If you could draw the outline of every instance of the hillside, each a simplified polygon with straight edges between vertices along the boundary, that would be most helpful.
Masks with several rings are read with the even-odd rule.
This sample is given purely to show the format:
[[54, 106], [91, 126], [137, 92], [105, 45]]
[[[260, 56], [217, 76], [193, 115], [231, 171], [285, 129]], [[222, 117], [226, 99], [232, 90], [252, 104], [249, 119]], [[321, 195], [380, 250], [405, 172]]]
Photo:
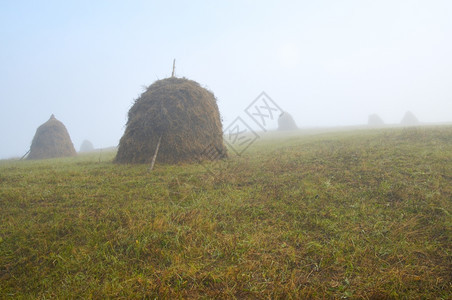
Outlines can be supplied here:
[[448, 298], [452, 292], [452, 126], [366, 130], [308, 135], [293, 133], [259, 140], [241, 156], [233, 156], [225, 162], [170, 166], [157, 164], [151, 174], [145, 165], [118, 165], [111, 163], [115, 153], [93, 153], [71, 158], [36, 161], [0, 161], [0, 297], [63, 298], [139, 298], [146, 297], [178, 298], [310, 298]]

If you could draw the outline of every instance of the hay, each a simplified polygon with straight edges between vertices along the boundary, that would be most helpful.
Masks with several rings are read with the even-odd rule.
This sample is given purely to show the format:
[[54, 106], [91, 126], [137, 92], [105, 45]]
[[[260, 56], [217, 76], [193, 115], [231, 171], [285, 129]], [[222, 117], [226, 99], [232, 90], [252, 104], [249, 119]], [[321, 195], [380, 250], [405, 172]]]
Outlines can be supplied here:
[[298, 128], [293, 118], [290, 114], [286, 112], [282, 112], [279, 117], [278, 120], [278, 130], [283, 131], [297, 130]]
[[379, 115], [375, 114], [370, 114], [368, 118], [368, 126], [375, 127], [383, 126], [384, 125], [384, 121], [381, 119]]
[[227, 157], [227, 151], [224, 145], [221, 120], [216, 100], [213, 93], [201, 87], [197, 82], [183, 78], [168, 78], [154, 82], [135, 102], [128, 114], [128, 120], [125, 132], [120, 141], [118, 151], [114, 161], [118, 163], [150, 163], [155, 152], [158, 142], [161, 136], [160, 149], [158, 153], [157, 162], [171, 164], [183, 162], [194, 162], [204, 159], [219, 159]]
[[67, 130], [63, 123], [56, 119], [53, 114], [52, 114], [49, 120], [40, 126], [39, 126], [33, 139], [27, 159], [40, 159], [64, 157], [75, 156], [76, 152]]
[[401, 121], [401, 125], [406, 126], [415, 126], [420, 125], [420, 123], [416, 116], [410, 111], [407, 111], [404, 116], [402, 120]]
[[80, 150], [80, 152], [89, 152], [94, 151], [94, 147], [92, 143], [88, 140], [84, 140], [81, 145]]

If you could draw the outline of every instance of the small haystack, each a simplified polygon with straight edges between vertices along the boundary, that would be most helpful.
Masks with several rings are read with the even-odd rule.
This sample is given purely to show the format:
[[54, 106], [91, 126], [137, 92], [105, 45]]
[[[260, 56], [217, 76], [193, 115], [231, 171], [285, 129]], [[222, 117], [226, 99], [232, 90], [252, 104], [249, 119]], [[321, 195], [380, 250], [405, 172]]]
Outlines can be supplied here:
[[81, 145], [80, 150], [80, 152], [90, 152], [94, 150], [94, 147], [92, 143], [88, 140], [84, 140]]
[[290, 114], [286, 112], [282, 112], [279, 117], [278, 120], [278, 130], [280, 131], [284, 131], [297, 130], [298, 128], [293, 118]]
[[172, 77], [154, 82], [135, 102], [128, 114], [128, 120], [124, 134], [121, 138], [115, 162], [120, 163], [151, 163], [159, 143], [157, 162], [170, 164], [182, 162], [194, 162], [204, 159], [214, 160], [227, 157], [227, 151], [223, 141], [222, 125], [216, 99], [211, 92], [203, 88], [196, 82], [191, 80]]
[[416, 116], [410, 111], [407, 111], [404, 116], [402, 120], [401, 121], [401, 125], [406, 126], [416, 126], [420, 125], [420, 123]]
[[375, 127], [379, 127], [384, 125], [384, 123], [382, 119], [381, 119], [379, 115], [375, 114], [370, 114], [368, 118], [368, 126]]
[[62, 157], [75, 156], [76, 152], [67, 130], [63, 123], [56, 119], [53, 114], [52, 114], [49, 120], [40, 126], [37, 130], [32, 142], [27, 159], [41, 159]]

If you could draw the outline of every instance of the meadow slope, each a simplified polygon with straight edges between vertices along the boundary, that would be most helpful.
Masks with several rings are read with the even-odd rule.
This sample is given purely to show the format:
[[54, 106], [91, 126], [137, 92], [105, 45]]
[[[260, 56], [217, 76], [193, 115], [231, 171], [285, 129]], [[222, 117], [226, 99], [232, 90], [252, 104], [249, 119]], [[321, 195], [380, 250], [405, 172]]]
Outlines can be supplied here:
[[36, 161], [0, 161], [0, 298], [187, 298], [362, 298], [366, 299], [417, 298], [449, 298], [452, 291], [452, 126], [366, 130], [310, 135], [294, 134], [260, 140], [241, 156], [234, 155], [219, 163], [168, 166], [158, 164], [150, 174], [146, 165], [118, 165], [111, 163], [115, 152], [88, 154], [73, 158]]

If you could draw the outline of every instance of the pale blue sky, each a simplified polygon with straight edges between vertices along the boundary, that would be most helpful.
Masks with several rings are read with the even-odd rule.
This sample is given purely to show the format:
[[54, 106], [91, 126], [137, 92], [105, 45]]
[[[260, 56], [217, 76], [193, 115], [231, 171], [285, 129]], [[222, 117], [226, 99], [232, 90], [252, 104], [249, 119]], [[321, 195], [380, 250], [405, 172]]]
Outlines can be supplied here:
[[243, 111], [263, 90], [284, 109], [292, 114], [300, 127], [366, 124], [368, 114], [377, 113], [387, 123], [399, 123], [405, 111], [410, 110], [423, 122], [452, 122], [452, 0], [422, 0], [269, 1], [40, 1], [0, 0], [0, 159], [23, 155], [28, 149], [37, 127], [48, 119], [52, 113], [65, 124], [77, 150], [84, 139], [88, 139], [97, 147], [116, 146], [123, 133], [127, 113], [133, 101], [142, 91], [142, 86], [171, 75], [172, 59], [177, 58], [176, 74], [195, 80], [212, 90], [217, 97], [225, 128], [237, 116], [244, 116]]

